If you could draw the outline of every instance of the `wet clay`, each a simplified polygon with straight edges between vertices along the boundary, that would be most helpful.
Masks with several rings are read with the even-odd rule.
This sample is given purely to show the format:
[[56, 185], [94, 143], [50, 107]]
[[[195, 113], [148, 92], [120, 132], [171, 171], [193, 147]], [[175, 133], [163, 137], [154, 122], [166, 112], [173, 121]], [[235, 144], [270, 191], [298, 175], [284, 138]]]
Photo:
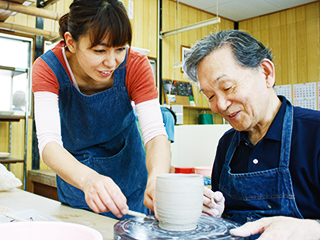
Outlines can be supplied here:
[[189, 231], [197, 228], [197, 223], [202, 213], [203, 197], [204, 184], [202, 175], [192, 174], [163, 174], [157, 176], [156, 185], [156, 205], [160, 228], [170, 231]]

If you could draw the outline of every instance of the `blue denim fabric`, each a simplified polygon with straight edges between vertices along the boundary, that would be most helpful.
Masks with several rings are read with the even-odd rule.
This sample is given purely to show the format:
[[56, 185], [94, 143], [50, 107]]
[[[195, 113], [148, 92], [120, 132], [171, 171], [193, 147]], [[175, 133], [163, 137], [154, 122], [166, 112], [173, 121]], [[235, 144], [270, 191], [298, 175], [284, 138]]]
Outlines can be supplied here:
[[[226, 154], [225, 163], [221, 172], [219, 190], [224, 194], [226, 208], [224, 213], [232, 220], [241, 224], [251, 221], [257, 220], [263, 217], [273, 216], [277, 215], [288, 216], [299, 218], [303, 218], [297, 206], [293, 190], [291, 176], [289, 171], [290, 151], [292, 132], [292, 124], [293, 108], [290, 102], [286, 108], [283, 124], [282, 141], [279, 166], [276, 168], [263, 171], [244, 173], [231, 173], [230, 163], [237, 145], [239, 134], [235, 132]], [[258, 238], [255, 234], [252, 239]]]
[[[145, 161], [145, 154], [141, 144], [140, 136], [135, 122], [135, 118], [131, 104], [125, 84], [126, 70], [126, 60], [115, 70], [113, 87], [105, 91], [89, 96], [83, 94], [73, 85], [64, 68], [56, 56], [52, 51], [49, 51], [41, 56], [53, 71], [57, 78], [60, 86], [59, 93], [59, 108], [60, 112], [62, 140], [65, 148], [80, 162], [91, 168], [101, 174], [110, 177], [120, 188], [127, 199], [127, 203], [130, 209], [147, 214], [151, 213], [143, 204], [143, 198], [147, 180], [147, 173]], [[88, 206], [85, 201], [84, 193], [80, 190], [67, 183], [57, 175], [57, 184], [59, 199], [61, 202], [76, 208], [91, 210]], [[110, 212], [102, 214], [110, 217], [117, 218]]]
[[170, 140], [172, 144], [173, 142], [174, 144], [174, 131], [175, 119], [172, 112], [171, 112], [165, 107], [162, 106], [160, 107], [163, 119], [163, 120], [166, 130], [168, 136], [168, 140]]

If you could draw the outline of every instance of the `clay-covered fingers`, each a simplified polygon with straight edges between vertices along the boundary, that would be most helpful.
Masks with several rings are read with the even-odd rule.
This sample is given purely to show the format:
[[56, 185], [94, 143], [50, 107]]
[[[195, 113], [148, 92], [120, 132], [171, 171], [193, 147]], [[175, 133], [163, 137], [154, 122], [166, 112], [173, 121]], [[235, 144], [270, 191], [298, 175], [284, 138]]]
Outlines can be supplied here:
[[205, 186], [204, 192], [203, 203], [203, 207], [202, 212], [207, 215], [217, 217], [221, 217], [222, 214], [224, 210], [224, 204], [225, 200], [222, 193], [218, 191], [214, 192], [206, 187]]
[[203, 204], [202, 213], [210, 216], [213, 216], [210, 210], [211, 198], [212, 196], [213, 198], [213, 190], [212, 192], [209, 188], [205, 187], [204, 187]]
[[212, 203], [215, 204], [214, 209], [218, 211], [218, 215], [217, 213], [216, 217], [221, 217], [222, 213], [223, 214], [225, 206], [225, 199], [222, 193], [218, 191], [216, 191], [215, 193], [214, 191], [214, 196], [212, 200]]
[[87, 187], [85, 193], [85, 199], [88, 205], [94, 212], [98, 213], [111, 211], [113, 214], [119, 218], [128, 212], [128, 207], [126, 203], [126, 199], [118, 186], [111, 179], [107, 177], [101, 176], [101, 178], [90, 186], [90, 188]]

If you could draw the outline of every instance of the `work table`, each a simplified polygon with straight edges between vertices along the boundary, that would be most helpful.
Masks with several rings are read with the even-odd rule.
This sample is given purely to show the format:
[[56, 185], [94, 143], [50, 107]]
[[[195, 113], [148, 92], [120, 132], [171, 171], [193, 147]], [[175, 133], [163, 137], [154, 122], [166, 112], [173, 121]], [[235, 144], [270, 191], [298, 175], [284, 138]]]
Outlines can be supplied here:
[[49, 216], [61, 221], [75, 223], [85, 225], [95, 229], [100, 232], [103, 236], [104, 240], [113, 239], [113, 227], [117, 220], [110, 218], [88, 211], [79, 209], [75, 209], [69, 206], [64, 205], [57, 201], [46, 198], [29, 192], [17, 189], [13, 189], [15, 190], [0, 192], [0, 216], [1, 212], [5, 212], [9, 213], [10, 211], [35, 210]]

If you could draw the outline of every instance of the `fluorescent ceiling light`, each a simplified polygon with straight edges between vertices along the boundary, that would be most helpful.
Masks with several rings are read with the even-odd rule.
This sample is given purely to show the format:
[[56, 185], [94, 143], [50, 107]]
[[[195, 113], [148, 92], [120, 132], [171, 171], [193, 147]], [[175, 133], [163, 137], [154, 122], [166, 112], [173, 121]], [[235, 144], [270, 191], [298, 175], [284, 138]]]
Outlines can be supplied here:
[[159, 34], [163, 37], [165, 37], [176, 34], [191, 30], [196, 29], [202, 27], [204, 27], [215, 24], [220, 23], [220, 17], [215, 17], [217, 18], [214, 18], [200, 22], [193, 24], [188, 25], [183, 27], [171, 30], [164, 32], [162, 32]]
[[22, 5], [26, 6], [30, 6], [31, 5], [35, 2], [32, 1], [25, 1], [25, 3], [24, 1]]

